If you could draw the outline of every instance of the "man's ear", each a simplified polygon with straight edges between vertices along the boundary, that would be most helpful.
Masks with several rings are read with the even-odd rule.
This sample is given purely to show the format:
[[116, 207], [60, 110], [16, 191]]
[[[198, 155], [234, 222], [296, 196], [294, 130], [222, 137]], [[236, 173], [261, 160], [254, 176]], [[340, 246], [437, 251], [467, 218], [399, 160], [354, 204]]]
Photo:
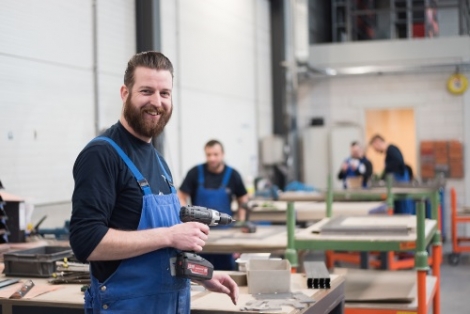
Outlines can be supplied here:
[[124, 85], [122, 85], [120, 91], [120, 95], [123, 102], [123, 103], [126, 102], [128, 95], [129, 97], [129, 92], [128, 88]]

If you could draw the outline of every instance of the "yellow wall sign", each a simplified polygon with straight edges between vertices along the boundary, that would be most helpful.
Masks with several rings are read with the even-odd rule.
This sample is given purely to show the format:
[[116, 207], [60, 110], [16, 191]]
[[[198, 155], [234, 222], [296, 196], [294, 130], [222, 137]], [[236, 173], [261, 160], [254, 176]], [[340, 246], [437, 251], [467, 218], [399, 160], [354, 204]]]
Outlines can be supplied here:
[[467, 90], [468, 84], [468, 79], [463, 74], [459, 73], [454, 73], [456, 74], [451, 75], [448, 80], [447, 83], [447, 87], [450, 93], [458, 95], [462, 94]]

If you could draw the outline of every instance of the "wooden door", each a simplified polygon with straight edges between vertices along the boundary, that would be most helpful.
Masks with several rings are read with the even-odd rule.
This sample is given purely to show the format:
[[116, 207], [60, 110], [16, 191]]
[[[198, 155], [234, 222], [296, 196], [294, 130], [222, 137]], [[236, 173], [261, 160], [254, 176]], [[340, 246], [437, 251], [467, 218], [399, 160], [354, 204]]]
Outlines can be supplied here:
[[[367, 109], [365, 113], [366, 119], [366, 141], [369, 142], [371, 137], [376, 134], [382, 135], [388, 143], [396, 145], [401, 151], [404, 157], [405, 163], [411, 167], [415, 176], [417, 175], [417, 157], [416, 130], [414, 113], [414, 109], [382, 109], [378, 110], [372, 109]], [[370, 147], [366, 151], [367, 157], [371, 160], [374, 169], [374, 173], [379, 174], [383, 173], [385, 155], [377, 153]]]

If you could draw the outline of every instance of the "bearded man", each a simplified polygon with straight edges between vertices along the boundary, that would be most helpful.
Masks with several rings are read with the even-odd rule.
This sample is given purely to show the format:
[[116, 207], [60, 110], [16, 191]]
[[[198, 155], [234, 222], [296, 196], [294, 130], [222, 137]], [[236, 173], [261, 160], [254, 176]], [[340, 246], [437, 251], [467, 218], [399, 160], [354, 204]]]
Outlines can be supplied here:
[[[209, 234], [208, 226], [195, 222], [180, 223], [179, 215], [180, 205], [167, 163], [151, 144], [151, 140], [162, 132], [172, 114], [173, 67], [169, 59], [159, 52], [145, 52], [134, 55], [128, 63], [120, 93], [123, 104], [123, 110], [119, 121], [89, 143], [78, 156], [72, 169], [75, 183], [72, 199], [72, 214], [70, 226], [70, 243], [77, 259], [90, 263], [91, 285], [85, 293], [85, 313], [190, 313], [190, 292], [188, 279], [171, 276], [171, 261], [179, 250], [200, 252]], [[228, 275], [215, 273], [213, 279], [201, 282], [209, 290], [226, 293], [235, 304], [238, 297], [238, 286]]]

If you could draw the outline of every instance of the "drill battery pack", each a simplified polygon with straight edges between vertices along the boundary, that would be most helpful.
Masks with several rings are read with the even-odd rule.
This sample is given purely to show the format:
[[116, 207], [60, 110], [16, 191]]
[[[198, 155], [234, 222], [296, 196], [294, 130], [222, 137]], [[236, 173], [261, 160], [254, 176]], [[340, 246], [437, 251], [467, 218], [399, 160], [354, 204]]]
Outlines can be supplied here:
[[197, 280], [208, 280], [212, 278], [214, 268], [212, 264], [208, 261], [202, 257], [194, 253], [188, 252], [179, 252], [176, 258], [175, 265], [175, 275], [178, 277], [182, 277]]

